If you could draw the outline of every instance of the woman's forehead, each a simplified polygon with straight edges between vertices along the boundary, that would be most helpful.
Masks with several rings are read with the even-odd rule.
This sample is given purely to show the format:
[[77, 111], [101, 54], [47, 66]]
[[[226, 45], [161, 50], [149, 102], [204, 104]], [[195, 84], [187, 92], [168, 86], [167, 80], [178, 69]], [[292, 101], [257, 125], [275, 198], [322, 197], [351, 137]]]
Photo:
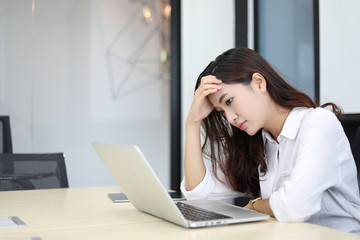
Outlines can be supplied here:
[[215, 93], [209, 95], [208, 98], [211, 103], [214, 107], [218, 106], [222, 103], [218, 102], [221, 100], [223, 102], [230, 93], [234, 93], [236, 90], [236, 85], [242, 85], [240, 84], [227, 84], [223, 83], [219, 86], [223, 87]]
[[[209, 95], [208, 98], [211, 104], [215, 107], [220, 105], [219, 101], [220, 97], [224, 94], [224, 90], [223, 88], [219, 90], [215, 93]], [[224, 85], [223, 83], [222, 85]]]
[[[246, 94], [245, 92], [250, 90], [251, 87], [249, 85], [245, 85], [240, 83], [228, 84], [222, 83], [221, 86], [222, 88], [215, 93], [209, 95], [208, 98], [210, 102], [214, 107], [218, 107], [226, 101], [228, 97], [233, 97]], [[221, 103], [219, 102], [221, 99]]]

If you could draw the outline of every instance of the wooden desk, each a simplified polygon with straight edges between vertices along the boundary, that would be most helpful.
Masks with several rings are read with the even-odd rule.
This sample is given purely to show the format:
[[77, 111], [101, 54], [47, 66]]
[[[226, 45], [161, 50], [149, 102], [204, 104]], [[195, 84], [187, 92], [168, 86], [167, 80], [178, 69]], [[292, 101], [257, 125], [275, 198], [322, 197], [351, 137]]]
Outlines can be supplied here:
[[0, 217], [16, 216], [25, 222], [28, 226], [4, 228], [0, 228], [0, 239], [15, 239], [33, 237], [39, 237], [43, 240], [50, 239], [72, 240], [85, 239], [175, 239], [183, 240], [190, 239], [256, 239], [274, 239], [278, 240], [285, 239], [324, 239], [328, 240], [349, 239], [356, 239], [360, 240], [360, 236], [306, 223], [280, 223], [273, 219], [266, 221], [197, 229], [186, 229], [136, 210], [130, 203], [114, 203], [108, 198], [107, 193], [121, 192], [119, 187], [95, 187], [93, 188], [80, 188], [0, 192]]

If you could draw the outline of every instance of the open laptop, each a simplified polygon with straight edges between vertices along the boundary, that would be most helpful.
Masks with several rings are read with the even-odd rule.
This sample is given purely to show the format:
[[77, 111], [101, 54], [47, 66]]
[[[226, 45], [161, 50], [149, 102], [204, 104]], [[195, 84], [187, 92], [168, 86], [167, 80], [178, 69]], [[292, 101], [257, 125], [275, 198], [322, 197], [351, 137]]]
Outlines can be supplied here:
[[[133, 206], [139, 210], [152, 215], [187, 228], [192, 228], [219, 225], [223, 225], [246, 222], [265, 220], [270, 216], [254, 211], [245, 209], [218, 201], [209, 201], [205, 200], [197, 201], [173, 201], [167, 191], [161, 183], [143, 154], [137, 146], [100, 143], [93, 142], [92, 145], [110, 172], [130, 201]], [[205, 212], [208, 214], [204, 219], [198, 219], [198, 214]], [[183, 215], [187, 213], [193, 216]]]

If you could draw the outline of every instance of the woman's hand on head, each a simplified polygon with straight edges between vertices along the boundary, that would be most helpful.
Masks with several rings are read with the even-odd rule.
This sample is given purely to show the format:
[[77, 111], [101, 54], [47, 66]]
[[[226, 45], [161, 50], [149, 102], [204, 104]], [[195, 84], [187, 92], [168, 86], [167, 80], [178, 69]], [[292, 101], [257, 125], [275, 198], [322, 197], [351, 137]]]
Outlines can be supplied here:
[[212, 112], [214, 108], [212, 104], [210, 102], [208, 98], [209, 95], [215, 93], [221, 89], [221, 85], [222, 81], [211, 75], [207, 75], [209, 76], [202, 77], [200, 86], [198, 88], [195, 92], [194, 98], [187, 118], [187, 123], [201, 123], [201, 121], [205, 118]]

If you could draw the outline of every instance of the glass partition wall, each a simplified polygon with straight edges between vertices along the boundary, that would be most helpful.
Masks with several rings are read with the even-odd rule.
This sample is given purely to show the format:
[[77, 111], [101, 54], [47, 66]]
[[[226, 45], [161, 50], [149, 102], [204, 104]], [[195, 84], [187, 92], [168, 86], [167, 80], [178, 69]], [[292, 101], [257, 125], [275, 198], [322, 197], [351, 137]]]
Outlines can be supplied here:
[[171, 6], [169, 0], [49, 0], [0, 0], [0, 115], [10, 115], [14, 152], [20, 153], [39, 152], [65, 152], [70, 187], [113, 185], [114, 181], [91, 146], [91, 141], [99, 141], [111, 143], [136, 144], [141, 148], [160, 179], [167, 188], [170, 183], [170, 27]]

